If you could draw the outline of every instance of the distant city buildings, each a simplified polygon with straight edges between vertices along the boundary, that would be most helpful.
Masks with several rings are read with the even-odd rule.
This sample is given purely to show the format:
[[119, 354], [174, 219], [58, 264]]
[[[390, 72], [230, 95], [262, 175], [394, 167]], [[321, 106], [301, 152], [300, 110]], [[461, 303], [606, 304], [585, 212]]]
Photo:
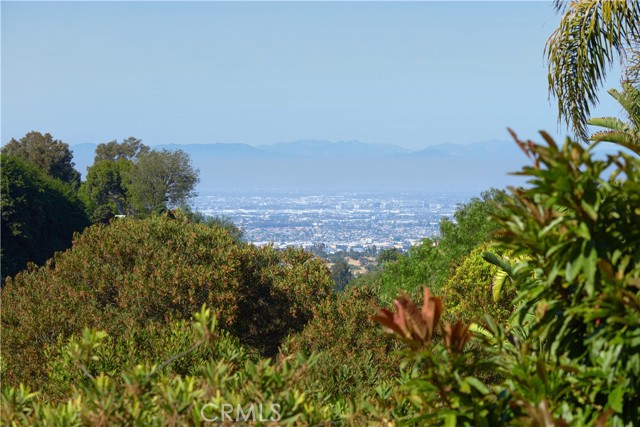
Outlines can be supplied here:
[[258, 245], [272, 244], [278, 248], [293, 246], [311, 249], [321, 247], [325, 253], [352, 251], [357, 252], [372, 248], [382, 249], [393, 248], [406, 250], [428, 237], [433, 237], [438, 233], [440, 220], [444, 217], [451, 217], [459, 204], [467, 201], [474, 195], [465, 193], [449, 194], [379, 194], [347, 193], [320, 195], [281, 193], [259, 194], [215, 194], [196, 197], [193, 201], [194, 209], [207, 215], [227, 217], [243, 230], [245, 239]]

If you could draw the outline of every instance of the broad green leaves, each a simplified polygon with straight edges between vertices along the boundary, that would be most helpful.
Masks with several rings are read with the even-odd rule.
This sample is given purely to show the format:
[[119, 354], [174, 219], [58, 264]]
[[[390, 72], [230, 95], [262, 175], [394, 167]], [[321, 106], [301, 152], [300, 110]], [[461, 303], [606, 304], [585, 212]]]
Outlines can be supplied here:
[[[586, 149], [576, 142], [569, 139], [560, 147], [543, 133], [546, 145], [516, 140], [533, 162], [533, 166], [524, 168], [520, 174], [530, 179], [527, 189], [512, 189], [514, 194], [497, 218], [507, 231], [500, 234], [498, 240], [516, 254], [526, 257], [523, 272], [516, 280], [520, 304], [516, 315], [521, 321], [534, 312], [537, 321], [528, 324], [528, 332], [520, 358], [514, 366], [521, 366], [538, 353], [544, 356], [545, 370], [556, 372], [544, 387], [548, 405], [547, 412], [567, 422], [591, 423], [607, 419], [607, 425], [633, 425], [628, 422], [638, 419], [640, 370], [637, 366], [640, 343], [636, 337], [640, 324], [639, 286], [640, 268], [640, 214], [640, 160], [635, 156], [619, 152], [600, 161], [591, 155], [592, 147]], [[591, 404], [605, 409], [606, 417], [600, 420], [602, 414], [588, 410]], [[530, 388], [522, 386], [521, 397], [533, 400]], [[573, 395], [564, 394], [567, 388], [574, 390]], [[518, 382], [522, 385], [527, 381], [524, 375]]]

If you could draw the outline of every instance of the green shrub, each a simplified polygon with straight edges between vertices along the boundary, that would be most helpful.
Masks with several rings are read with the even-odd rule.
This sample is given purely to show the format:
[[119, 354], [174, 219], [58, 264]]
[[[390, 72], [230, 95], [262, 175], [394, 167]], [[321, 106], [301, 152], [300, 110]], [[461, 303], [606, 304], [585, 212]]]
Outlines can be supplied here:
[[292, 336], [283, 344], [282, 353], [287, 354], [298, 352], [317, 355], [318, 363], [310, 367], [307, 378], [311, 383], [319, 382], [323, 394], [333, 401], [347, 400], [368, 397], [375, 393], [376, 386], [392, 385], [399, 376], [399, 358], [394, 352], [400, 347], [383, 333], [371, 319], [373, 308], [381, 303], [376, 293], [371, 287], [351, 287], [320, 304], [315, 317], [300, 333]]
[[500, 269], [484, 260], [483, 255], [489, 249], [501, 256], [503, 251], [491, 248], [489, 244], [483, 244], [474, 250], [460, 262], [442, 287], [443, 298], [448, 308], [447, 316], [470, 323], [484, 324], [486, 315], [490, 316], [497, 322], [503, 324], [508, 320], [514, 309], [512, 301], [516, 293], [512, 290], [502, 295], [498, 302], [494, 301], [492, 287], [494, 279]]
[[[530, 188], [517, 190], [497, 218], [505, 230], [500, 240], [503, 247], [527, 259], [520, 267], [516, 287], [519, 291], [517, 317], [528, 332], [523, 349], [505, 370], [513, 373], [508, 384], [515, 396], [522, 396], [527, 408], [534, 408], [543, 400], [552, 416], [567, 423], [587, 425], [598, 423], [615, 426], [639, 425], [640, 416], [640, 226], [640, 157], [620, 152], [597, 161], [592, 154], [594, 144], [587, 149], [569, 139], [560, 147], [547, 134], [541, 133], [547, 144], [541, 145], [517, 140], [519, 144], [533, 160], [533, 165], [523, 169], [521, 174], [529, 178]], [[542, 372], [549, 373], [535, 382], [530, 379]], [[535, 321], [524, 320], [534, 316]]]
[[150, 366], [161, 361], [171, 361], [161, 369], [162, 375], [198, 376], [205, 365], [211, 360], [223, 359], [230, 363], [243, 364], [248, 358], [247, 351], [236, 338], [230, 336], [226, 331], [218, 330], [215, 339], [207, 345], [195, 345], [198, 341], [198, 334], [187, 320], [172, 321], [169, 325], [148, 324], [144, 327], [127, 330], [124, 334], [116, 337], [107, 335], [100, 340], [100, 345], [92, 349], [91, 357], [83, 362], [83, 371], [78, 367], [76, 357], [83, 340], [87, 339], [88, 330], [84, 331], [82, 336], [73, 336], [65, 341], [60, 335], [55, 344], [45, 350], [47, 380], [40, 392], [49, 401], [63, 400], [72, 394], [73, 389], [82, 385], [88, 388], [90, 381], [89, 374], [94, 377], [100, 374], [106, 374], [112, 381], [121, 382], [121, 374], [138, 365]]
[[[420, 310], [404, 297], [395, 302], [396, 313], [380, 309], [377, 319], [412, 344], [405, 356], [417, 375], [395, 393], [406, 393], [412, 408], [403, 421], [408, 424], [504, 426], [516, 425], [539, 426], [638, 426], [640, 418], [640, 253], [640, 158], [620, 152], [597, 161], [589, 150], [569, 139], [560, 148], [547, 134], [541, 133], [547, 145], [516, 141], [534, 163], [519, 173], [530, 178], [527, 189], [515, 189], [495, 219], [504, 228], [499, 236], [500, 248], [522, 259], [512, 271], [517, 306], [508, 328], [491, 322], [472, 339], [464, 323], [442, 328], [443, 343], [429, 340], [438, 322], [438, 304], [427, 300]], [[494, 372], [503, 380], [492, 384], [481, 381], [487, 372]]]
[[237, 346], [231, 341], [219, 342], [222, 336], [208, 310], [203, 309], [196, 317], [191, 336], [197, 339], [192, 348], [211, 347], [207, 352], [212, 357], [203, 364], [198, 377], [177, 375], [163, 368], [171, 361], [137, 364], [133, 361], [125, 365], [121, 372], [101, 372], [100, 367], [109, 367], [109, 358], [116, 357], [111, 349], [113, 342], [106, 333], [85, 330], [81, 339], [73, 339], [63, 346], [66, 352], [62, 357], [62, 363], [84, 377], [82, 381], [76, 382], [73, 392], [60, 402], [43, 401], [27, 387], [6, 388], [2, 390], [1, 417], [2, 425], [31, 426], [35, 425], [100, 426], [164, 425], [183, 426], [212, 425], [214, 417], [222, 418], [223, 405], [230, 405], [232, 421], [225, 417], [223, 425], [236, 425], [235, 420], [243, 422], [237, 406], [245, 413], [250, 413], [248, 425], [273, 425], [273, 419], [281, 426], [302, 425], [316, 425], [325, 420], [337, 419], [330, 407], [323, 405], [304, 391], [302, 380], [308, 367], [314, 363], [313, 359], [292, 356], [276, 362], [265, 359], [254, 361], [237, 356]]
[[[99, 426], [162, 425], [199, 426], [203, 425], [316, 426], [327, 424], [358, 426], [374, 423], [384, 426], [392, 426], [394, 417], [403, 415], [402, 408], [407, 407], [406, 398], [402, 402], [392, 394], [391, 384], [377, 384], [368, 400], [353, 399], [328, 402], [322, 379], [314, 372], [314, 367], [321, 363], [317, 355], [306, 356], [300, 353], [280, 356], [277, 361], [266, 359], [252, 360], [238, 342], [218, 327], [217, 318], [203, 307], [189, 329], [182, 320], [162, 331], [153, 330], [140, 333], [146, 337], [139, 342], [134, 338], [114, 338], [103, 332], [85, 329], [80, 337], [58, 342], [55, 351], [49, 353], [50, 378], [61, 394], [52, 399], [50, 395], [30, 391], [29, 386], [5, 387], [1, 392], [0, 420], [3, 425], [26, 426], [38, 425]], [[195, 375], [180, 373], [179, 364], [186, 358], [198, 359], [197, 369], [191, 370]], [[214, 417], [222, 418], [223, 405], [233, 408], [230, 419], [214, 421]], [[166, 359], [152, 359], [169, 354], [173, 351], [181, 351]], [[174, 335], [181, 329], [183, 336]], [[248, 420], [241, 418], [250, 413]]]
[[260, 248], [237, 243], [225, 230], [166, 217], [156, 217], [143, 220], [126, 219], [113, 221], [109, 226], [94, 225], [76, 238], [70, 251], [56, 254], [55, 259], [43, 267], [22, 272], [8, 281], [2, 293], [3, 358], [7, 368], [3, 378], [7, 384], [27, 383], [38, 386], [45, 380], [44, 348], [58, 340], [78, 333], [87, 326], [118, 336], [150, 324], [164, 325], [173, 320], [188, 319], [193, 311], [205, 303], [218, 311], [222, 328], [230, 331], [245, 343], [263, 352], [274, 354], [281, 340], [290, 332], [300, 330], [313, 315], [315, 306], [331, 292], [332, 284], [328, 271], [322, 262], [302, 251], [279, 252], [270, 247]]
[[321, 302], [332, 294], [333, 284], [328, 269], [322, 260], [303, 250], [290, 248], [280, 251], [270, 246], [258, 248], [252, 245], [243, 245], [240, 250], [238, 271], [241, 287], [235, 296], [238, 307], [233, 329], [242, 342], [259, 349], [264, 355], [275, 356], [283, 339], [291, 333], [300, 331], [315, 315]]

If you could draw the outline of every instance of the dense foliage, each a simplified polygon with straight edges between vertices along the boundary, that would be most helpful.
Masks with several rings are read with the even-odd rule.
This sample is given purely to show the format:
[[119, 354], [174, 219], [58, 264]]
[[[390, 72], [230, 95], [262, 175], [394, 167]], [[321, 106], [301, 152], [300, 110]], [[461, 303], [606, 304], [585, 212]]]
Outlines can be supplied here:
[[334, 289], [338, 291], [344, 290], [351, 280], [353, 280], [354, 276], [348, 263], [345, 259], [341, 258], [334, 262], [330, 269], [332, 279], [334, 283]]
[[[199, 376], [177, 376], [172, 374], [171, 359], [158, 363], [126, 364], [124, 370], [98, 371], [121, 357], [114, 353], [113, 343], [122, 341], [100, 333], [85, 331], [81, 338], [69, 341], [62, 355], [53, 360], [54, 374], [68, 375], [69, 367], [77, 372], [80, 380], [74, 386], [68, 402], [38, 402], [38, 394], [24, 387], [3, 390], [1, 411], [3, 424], [69, 426], [111, 426], [210, 425], [222, 419], [225, 425], [233, 425], [232, 420], [249, 420], [248, 424], [273, 424], [275, 419], [279, 425], [313, 425], [334, 417], [330, 407], [319, 404], [303, 389], [304, 372], [315, 362], [301, 357], [288, 357], [276, 362], [266, 359], [255, 361], [247, 358], [243, 349], [218, 328], [215, 316], [203, 309], [196, 316], [192, 332], [186, 331], [187, 336], [196, 338], [192, 349], [201, 352]], [[170, 342], [173, 350], [180, 346]]]
[[120, 159], [116, 161], [106, 160], [98, 161], [88, 169], [86, 181], [82, 183], [80, 190], [80, 195], [84, 201], [93, 222], [103, 222], [114, 216], [114, 214], [123, 215], [135, 212], [135, 209], [130, 199], [127, 188], [129, 177], [129, 173], [134, 164], [130, 161], [125, 159]]
[[364, 279], [365, 283], [372, 281], [381, 288], [382, 295], [389, 301], [402, 289], [408, 292], [420, 292], [424, 284], [429, 284], [433, 289], [438, 290], [442, 287], [456, 265], [476, 247], [490, 239], [492, 235], [500, 227], [497, 223], [490, 220], [490, 215], [497, 213], [506, 196], [505, 192], [494, 189], [483, 193], [480, 198], [473, 198], [470, 202], [460, 206], [454, 215], [453, 220], [443, 219], [440, 224], [440, 236], [433, 239], [425, 239], [423, 243], [412, 248], [408, 254], [386, 263], [382, 272], [373, 276], [371, 280]]
[[[432, 304], [427, 297], [421, 312], [404, 299], [396, 301], [397, 313], [383, 312], [379, 320], [418, 348], [409, 355], [424, 373], [411, 387], [417, 403], [415, 421], [423, 419], [423, 413], [431, 420], [453, 425], [510, 425], [517, 424], [541, 426], [590, 425], [633, 426], [640, 420], [640, 263], [638, 249], [640, 242], [640, 160], [624, 153], [608, 156], [606, 160], [594, 160], [590, 150], [569, 139], [560, 147], [543, 132], [546, 145], [517, 141], [534, 163], [520, 173], [530, 178], [530, 188], [515, 190], [495, 219], [504, 227], [499, 239], [502, 248], [522, 257], [513, 273], [517, 307], [509, 328], [491, 323], [471, 345], [451, 346], [465, 337], [469, 325], [442, 328], [444, 343], [432, 343], [424, 328], [439, 322], [425, 316]], [[498, 372], [502, 378], [496, 385], [480, 381], [482, 372], [470, 372], [470, 367], [483, 366], [485, 371]]]
[[18, 157], [29, 162], [51, 177], [56, 178], [70, 185], [76, 189], [80, 183], [80, 173], [74, 169], [75, 164], [72, 161], [72, 153], [67, 144], [59, 140], [54, 140], [51, 134], [47, 133], [43, 135], [39, 132], [31, 131], [19, 140], [12, 139], [2, 147], [2, 153], [8, 156]]
[[[247, 413], [251, 404], [263, 403], [263, 420], [250, 419], [248, 425], [315, 425], [328, 422], [342, 424], [499, 426], [638, 425], [640, 401], [640, 229], [640, 160], [622, 152], [597, 161], [588, 149], [569, 139], [560, 147], [544, 133], [545, 144], [517, 141], [533, 162], [519, 173], [530, 178], [527, 187], [515, 189], [496, 206], [491, 221], [501, 227], [494, 244], [480, 246], [459, 262], [436, 296], [424, 289], [421, 309], [406, 294], [394, 299], [393, 309], [379, 308], [375, 318], [405, 343], [391, 343], [369, 320], [375, 306], [386, 306], [386, 296], [374, 287], [347, 287], [344, 292], [331, 295], [332, 280], [321, 261], [301, 251], [279, 251], [238, 243], [221, 229], [189, 222], [187, 217], [118, 221], [108, 226], [93, 226], [76, 240], [73, 250], [58, 255], [50, 266], [19, 274], [3, 291], [3, 378], [17, 387], [3, 389], [3, 421], [30, 424], [107, 425], [203, 425], [219, 415], [224, 404]], [[183, 319], [201, 302], [217, 308], [215, 317], [202, 308], [190, 333]], [[503, 267], [512, 283], [496, 294], [493, 281]], [[38, 385], [42, 394], [36, 395], [17, 383]], [[275, 360], [261, 359], [261, 354], [280, 352]], [[482, 311], [495, 314], [474, 325]], [[108, 331], [110, 335], [85, 329], [85, 325]], [[240, 414], [224, 420], [231, 426]], [[117, 243], [126, 236], [133, 245]], [[503, 299], [493, 308], [495, 294]]]
[[88, 168], [86, 180], [80, 188], [80, 194], [86, 205], [93, 222], [105, 222], [114, 215], [130, 215], [141, 217], [165, 211], [169, 208], [182, 205], [195, 194], [194, 188], [199, 180], [199, 171], [192, 167], [190, 158], [184, 151], [152, 150], [138, 139], [131, 137], [119, 143], [115, 140], [97, 146], [94, 164]]
[[149, 147], [142, 143], [142, 140], [134, 137], [125, 138], [119, 144], [116, 139], [106, 143], [99, 144], [96, 148], [95, 153], [94, 164], [103, 161], [110, 161], [115, 162], [121, 159], [130, 160], [136, 159], [150, 151]]
[[196, 195], [194, 188], [199, 180], [199, 171], [193, 168], [188, 154], [181, 150], [169, 151], [164, 149], [159, 151], [153, 150], [140, 156], [130, 173], [128, 190], [135, 204], [145, 212], [152, 213], [160, 211], [169, 207], [174, 207], [186, 202], [189, 198]]
[[[631, 427], [640, 425], [640, 164], [637, 146], [637, 87], [627, 86], [619, 97], [632, 123], [616, 119], [593, 122], [613, 131], [592, 141], [612, 141], [632, 150], [595, 159], [592, 149], [568, 138], [561, 146], [542, 131], [542, 144], [513, 138], [531, 162], [518, 173], [528, 179], [526, 187], [510, 189], [510, 195], [493, 190], [459, 209], [453, 221], [443, 221], [439, 239], [427, 240], [406, 255], [385, 257], [379, 273], [357, 280], [337, 294], [325, 264], [301, 250], [278, 251], [245, 244], [224, 227], [192, 221], [197, 217], [179, 212], [142, 220], [126, 219], [92, 227], [76, 237], [72, 250], [57, 254], [45, 267], [29, 269], [10, 279], [2, 290], [2, 423], [8, 425], [124, 426], [135, 425], [244, 425], [519, 426], [542, 427], [587, 426]], [[561, 117], [568, 117], [578, 135], [584, 137], [584, 123], [605, 63], [637, 33], [638, 6], [633, 2], [556, 2], [566, 14], [548, 46], [551, 63], [550, 85], [560, 101]], [[106, 145], [96, 160], [116, 162], [140, 152], [139, 140], [127, 140], [125, 146]], [[393, 342], [374, 321], [400, 340]], [[422, 297], [422, 307], [412, 302]]]
[[301, 352], [308, 355], [315, 354], [318, 362], [309, 368], [306, 378], [310, 385], [316, 382], [322, 384], [321, 391], [331, 399], [343, 402], [358, 398], [371, 397], [378, 385], [391, 386], [399, 375], [399, 356], [393, 352], [400, 347], [384, 334], [371, 319], [372, 307], [382, 304], [375, 290], [369, 287], [349, 287], [345, 290], [319, 304], [316, 316], [308, 324], [301, 333], [291, 336], [282, 348], [282, 354]]
[[65, 250], [71, 246], [73, 233], [84, 229], [89, 223], [83, 207], [68, 184], [48, 176], [35, 166], [22, 159], [2, 154], [1, 159], [2, 164], [1, 173], [2, 190], [1, 211], [1, 251], [2, 255], [1, 264], [2, 279], [15, 274], [26, 267], [28, 261], [41, 265], [57, 251]]
[[25, 381], [38, 386], [45, 382], [44, 348], [58, 339], [79, 333], [84, 327], [93, 327], [117, 335], [151, 324], [163, 324], [173, 319], [187, 319], [204, 303], [218, 311], [221, 325], [255, 349], [266, 354], [274, 354], [279, 344], [289, 332], [300, 330], [312, 317], [318, 303], [331, 293], [332, 284], [328, 271], [322, 262], [299, 250], [277, 251], [271, 247], [257, 248], [251, 245], [239, 244], [224, 229], [191, 223], [185, 218], [154, 217], [147, 220], [121, 219], [106, 226], [100, 225], [92, 226], [76, 238], [70, 251], [59, 253], [46, 266], [22, 272], [8, 281], [2, 292], [3, 359], [7, 367], [3, 377], [5, 384]]
[[493, 252], [503, 253], [485, 243], [476, 248], [460, 262], [442, 287], [441, 294], [448, 309], [446, 314], [452, 318], [475, 323], [484, 324], [486, 315], [491, 316], [494, 320], [503, 323], [509, 318], [514, 308], [513, 304], [514, 290], [510, 289], [498, 298], [494, 300], [494, 283], [499, 276], [499, 269], [485, 260], [483, 256], [490, 248]]
[[225, 229], [235, 241], [240, 242], [243, 240], [244, 234], [243, 230], [236, 225], [232, 220], [227, 217], [221, 216], [212, 216], [206, 215], [200, 212], [194, 212], [187, 206], [178, 209], [179, 212], [187, 217], [190, 222], [205, 224], [211, 227], [217, 227]]
[[[620, 152], [603, 160], [594, 160], [591, 151], [570, 140], [560, 147], [543, 132], [546, 146], [517, 141], [533, 160], [533, 166], [524, 168], [521, 174], [530, 177], [530, 188], [514, 191], [514, 196], [498, 219], [506, 230], [501, 238], [502, 246], [528, 258], [522, 264], [517, 284], [519, 305], [517, 316], [522, 320], [530, 313], [535, 313], [536, 322], [525, 326], [529, 329], [518, 364], [526, 366], [545, 355], [543, 369], [555, 375], [545, 379], [546, 395], [541, 398], [547, 402], [549, 413], [565, 422], [590, 424], [603, 419], [609, 425], [632, 425], [640, 420], [640, 273], [640, 161], [638, 157]], [[522, 393], [533, 393], [531, 386], [520, 383], [521, 378], [513, 378], [513, 384]], [[570, 395], [563, 394], [569, 386], [572, 390]]]

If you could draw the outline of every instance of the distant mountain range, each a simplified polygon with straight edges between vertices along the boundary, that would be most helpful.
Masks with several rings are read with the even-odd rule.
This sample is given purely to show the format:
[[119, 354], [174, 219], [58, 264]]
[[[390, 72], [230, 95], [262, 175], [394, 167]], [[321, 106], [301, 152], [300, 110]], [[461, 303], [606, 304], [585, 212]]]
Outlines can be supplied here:
[[[189, 154], [195, 167], [200, 169], [201, 182], [198, 189], [202, 193], [224, 190], [232, 191], [271, 190], [355, 191], [480, 190], [494, 186], [501, 187], [518, 181], [513, 177], [507, 176], [507, 172], [517, 170], [526, 162], [526, 158], [514, 142], [493, 140], [464, 144], [445, 143], [431, 146], [421, 150], [411, 150], [390, 144], [370, 144], [357, 141], [344, 141], [303, 140], [269, 145], [252, 146], [244, 144], [173, 144], [153, 146], [154, 149], [183, 150]], [[80, 144], [71, 146], [77, 168], [84, 176], [87, 167], [93, 163], [96, 144]]]

